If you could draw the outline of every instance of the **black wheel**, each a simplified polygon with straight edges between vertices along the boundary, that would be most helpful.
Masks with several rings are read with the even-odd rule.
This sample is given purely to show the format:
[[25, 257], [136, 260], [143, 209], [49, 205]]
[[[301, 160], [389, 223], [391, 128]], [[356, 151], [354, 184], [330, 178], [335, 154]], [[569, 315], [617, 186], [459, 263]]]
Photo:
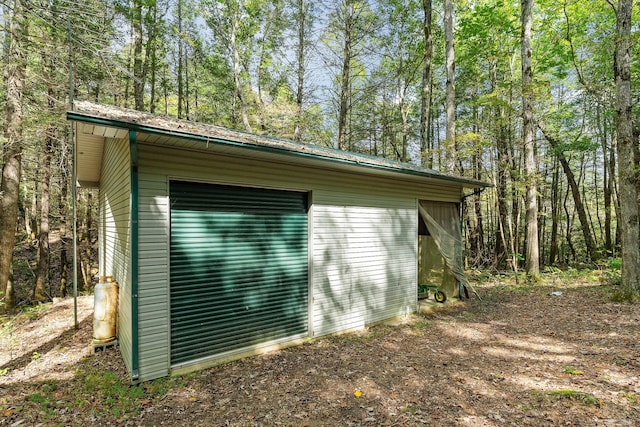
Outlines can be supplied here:
[[447, 298], [445, 293], [439, 290], [436, 290], [434, 294], [434, 300], [439, 303], [443, 303], [445, 302]]

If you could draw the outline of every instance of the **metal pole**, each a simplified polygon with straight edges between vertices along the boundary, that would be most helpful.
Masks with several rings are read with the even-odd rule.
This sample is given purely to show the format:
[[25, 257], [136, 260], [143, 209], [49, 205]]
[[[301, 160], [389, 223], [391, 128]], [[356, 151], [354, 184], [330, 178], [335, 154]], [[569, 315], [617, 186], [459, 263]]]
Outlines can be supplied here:
[[[73, 286], [74, 308], [74, 325], [75, 329], [79, 329], [78, 318], [78, 303], [77, 298], [78, 294], [77, 279], [77, 234], [76, 193], [76, 158], [74, 134], [74, 126], [72, 121], [70, 132], [70, 137], [72, 150], [72, 172], [71, 183], [72, 205], [72, 211], [73, 259]], [[69, 16], [67, 16], [69, 61], [69, 99], [70, 109], [73, 109], [73, 74], [71, 21]]]

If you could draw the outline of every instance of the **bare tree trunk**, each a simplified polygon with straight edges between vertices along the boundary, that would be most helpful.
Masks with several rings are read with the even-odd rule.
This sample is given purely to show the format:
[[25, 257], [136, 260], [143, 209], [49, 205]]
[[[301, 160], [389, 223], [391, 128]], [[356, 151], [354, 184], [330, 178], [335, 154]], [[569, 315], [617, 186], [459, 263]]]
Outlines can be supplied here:
[[248, 106], [243, 91], [240, 73], [241, 64], [240, 63], [239, 48], [237, 39], [239, 22], [238, 23], [239, 18], [237, 10], [230, 12], [231, 20], [231, 24], [229, 38], [230, 36], [230, 45], [232, 60], [233, 76], [236, 95], [240, 103], [241, 113], [241, 117], [244, 127], [247, 132], [252, 132], [249, 120]]
[[38, 185], [35, 176], [37, 176], [39, 171], [39, 166], [34, 167], [34, 177], [33, 190], [31, 193], [31, 202], [30, 207], [28, 210], [29, 213], [28, 218], [28, 227], [25, 223], [25, 229], [27, 233], [32, 240], [36, 238], [37, 223], [37, 213], [38, 209], [37, 198]]
[[183, 0], [177, 0], [177, 18], [176, 16], [178, 27], [178, 51], [177, 78], [178, 100], [178, 118], [184, 118], [183, 108], [184, 102], [184, 82], [183, 77], [184, 71], [183, 67], [184, 63], [183, 58], [184, 55], [182, 19], [182, 10]]
[[164, 111], [163, 111], [165, 116], [168, 116], [168, 104], [169, 106], [168, 97], [168, 90], [169, 80], [167, 76], [167, 66], [163, 67], [163, 74], [161, 86], [162, 88], [162, 92], [164, 103]]
[[[30, 220], [30, 208], [26, 206], [23, 200], [24, 199], [19, 199], [19, 205], [18, 210], [23, 209], [24, 217], [24, 221], [25, 233], [30, 236], [32, 235], [32, 230]], [[21, 194], [25, 194], [29, 191], [26, 185], [25, 184], [23, 187], [23, 193]]]
[[632, 111], [630, 62], [631, 58], [631, 20], [633, 0], [619, 0], [616, 16], [617, 20], [615, 43], [614, 70], [617, 100], [616, 105], [616, 125], [617, 139], [620, 210], [621, 217], [619, 219], [622, 241], [622, 277], [621, 283], [624, 293], [631, 299], [638, 297], [640, 293], [640, 267], [639, 230], [637, 194], [636, 182], [638, 178], [637, 167], [634, 157], [633, 122]]
[[[485, 245], [485, 239], [483, 215], [481, 196], [480, 193], [472, 198], [473, 200], [476, 220], [474, 233], [477, 241], [476, 245], [478, 253], [476, 258], [481, 260], [482, 266], [486, 266], [486, 257], [481, 255], [487, 253]], [[482, 165], [482, 160], [480, 155], [476, 155], [475, 158], [474, 178], [479, 180], [482, 179], [481, 169]]]
[[525, 156], [526, 198], [526, 271], [530, 276], [537, 276], [540, 270], [539, 263], [538, 214], [537, 191], [537, 164], [535, 153], [532, 92], [533, 75], [531, 64], [532, 51], [531, 46], [531, 36], [533, 0], [521, 0], [521, 22], [522, 26], [521, 39], [522, 79], [523, 138]]
[[[610, 181], [613, 194], [614, 203], [613, 203], [615, 215], [616, 218], [621, 218], [620, 205], [620, 192], [617, 187], [617, 180], [613, 177], [617, 174], [611, 171], [617, 171], [617, 143], [615, 138], [612, 138], [612, 146], [609, 158], [609, 165]], [[621, 230], [622, 228], [618, 222], [616, 222], [615, 233], [615, 240], [614, 247], [621, 253]]]
[[[568, 187], [564, 197], [563, 206], [565, 212], [566, 222], [565, 239], [568, 246], [571, 252], [571, 259], [575, 260], [577, 257], [575, 248], [572, 241], [573, 219], [573, 212], [570, 212], [568, 205], [569, 191]], [[565, 255], [565, 260], [568, 264], [569, 257]]]
[[61, 250], [60, 255], [60, 271], [61, 273], [58, 293], [60, 297], [66, 296], [66, 290], [68, 279], [68, 271], [67, 248], [68, 241], [67, 236], [68, 226], [67, 228], [68, 208], [67, 204], [68, 184], [68, 175], [65, 169], [63, 170], [60, 179], [60, 189], [59, 210], [61, 219], [60, 220], [60, 246]]
[[11, 274], [11, 270], [17, 223], [19, 189], [23, 143], [23, 117], [22, 105], [26, 68], [25, 44], [27, 29], [27, 21], [22, 0], [15, 0], [13, 6], [13, 14], [10, 24], [10, 34], [9, 49], [5, 56], [4, 73], [4, 78], [6, 86], [5, 97], [5, 116], [4, 133], [5, 141], [3, 157], [2, 181], [0, 185], [0, 300], [4, 302], [4, 306], [0, 304], [0, 310], [6, 309], [11, 310], [15, 305], [15, 297]]
[[190, 82], [191, 84], [189, 69], [189, 53], [184, 51], [184, 58], [183, 56], [184, 64], [184, 76], [185, 86], [184, 84], [185, 90], [184, 94], [185, 108], [185, 116], [187, 120], [191, 120], [191, 116], [190, 93], [191, 95]]
[[422, 88], [421, 103], [420, 132], [420, 142], [421, 161], [422, 165], [428, 165], [431, 158], [429, 152], [429, 142], [430, 138], [429, 131], [429, 124], [431, 116], [430, 112], [431, 100], [431, 67], [433, 46], [432, 37], [432, 0], [422, 0], [424, 17], [423, 20], [423, 28], [425, 45], [423, 59], [423, 70], [421, 88]]
[[406, 105], [406, 93], [408, 88], [399, 78], [398, 85], [398, 89], [400, 94], [399, 99], [399, 110], [401, 118], [401, 135], [402, 139], [401, 156], [399, 160], [404, 162], [409, 160], [408, 153], [408, 146], [409, 122], [408, 124], [409, 117], [409, 113], [408, 109]]
[[145, 83], [144, 70], [144, 61], [142, 56], [143, 44], [142, 5], [139, 0], [135, 0], [133, 3], [132, 19], [134, 52], [133, 65], [133, 76], [134, 98], [135, 110], [144, 111], [144, 87]]
[[305, 65], [306, 23], [308, 6], [305, 2], [305, 0], [297, 0], [297, 7], [298, 39], [297, 50], [297, 79], [296, 102], [296, 119], [293, 140], [300, 141], [302, 137], [302, 129], [301, 129], [303, 114], [303, 102], [305, 70]]
[[562, 167], [572, 194], [575, 208], [577, 212], [584, 238], [587, 252], [592, 262], [596, 262], [599, 258], [599, 255], [592, 234], [591, 228], [583, 202], [578, 184], [567, 160], [563, 152], [559, 148], [559, 142], [553, 137], [549, 133], [541, 124], [539, 127], [552, 148], [553, 148]]
[[83, 236], [85, 255], [84, 265], [85, 271], [83, 272], [84, 284], [84, 289], [91, 289], [92, 281], [91, 270], [92, 262], [92, 239], [91, 232], [93, 225], [93, 191], [89, 190], [87, 193], [87, 198], [85, 218], [85, 235]]
[[347, 135], [347, 119], [349, 107], [350, 90], [352, 49], [353, 6], [350, 0], [347, 0], [344, 4], [344, 38], [342, 64], [339, 108], [338, 123], [338, 149], [343, 150], [348, 150]]
[[550, 249], [548, 261], [550, 265], [555, 265], [558, 255], [558, 235], [559, 203], [559, 172], [556, 158], [553, 165], [551, 195], [551, 216], [552, 221], [550, 243]]
[[456, 149], [455, 98], [455, 57], [453, 27], [453, 0], [444, 0], [444, 21], [446, 68], [447, 79], [446, 84], [446, 118], [447, 122], [446, 129], [445, 152], [445, 171], [453, 174], [456, 160]]
[[608, 255], [613, 254], [612, 223], [612, 180], [615, 173], [610, 170], [608, 166], [609, 162], [609, 155], [615, 151], [611, 148], [608, 148], [607, 139], [607, 127], [606, 120], [601, 113], [601, 107], [599, 103], [596, 103], [596, 117], [603, 156], [604, 165], [603, 170], [603, 184], [604, 206], [605, 219], [604, 224], [605, 246], [605, 250]]
[[[518, 267], [516, 257], [516, 236], [513, 229], [513, 216], [514, 210], [509, 208], [509, 198], [508, 183], [510, 175], [512, 158], [508, 148], [508, 131], [505, 124], [501, 121], [497, 143], [498, 158], [497, 199], [499, 216], [498, 221], [500, 226], [497, 231], [496, 264], [499, 269], [502, 265], [504, 260], [509, 259], [512, 268], [514, 272], [518, 272]], [[504, 109], [501, 108], [501, 118], [504, 118]]]
[[[50, 298], [46, 293], [45, 286], [48, 277], [49, 269], [49, 259], [50, 255], [49, 236], [50, 178], [51, 174], [51, 161], [53, 146], [54, 135], [56, 130], [54, 125], [50, 124], [47, 129], [45, 139], [45, 151], [42, 166], [41, 197], [40, 204], [40, 230], [38, 238], [38, 243], [39, 247], [36, 280], [33, 297], [35, 301], [42, 302]], [[49, 109], [53, 110], [53, 94], [49, 93]]]
[[143, 72], [144, 80], [146, 81], [147, 76], [150, 75], [150, 82], [149, 80], [150, 91], [149, 110], [151, 113], [155, 113], [157, 100], [156, 91], [156, 72], [157, 64], [158, 34], [158, 28], [159, 22], [157, 2], [153, 2], [148, 13], [149, 21], [153, 22], [152, 26], [148, 34], [148, 39], [146, 47], [145, 58]]
[[[123, 92], [123, 104], [122, 104], [125, 108], [129, 108], [129, 103], [130, 87], [132, 78], [131, 78], [133, 70], [132, 59], [133, 54], [134, 56], [134, 45], [132, 44], [127, 50], [126, 66], [126, 70], [124, 70], [124, 74], [125, 84]], [[131, 29], [130, 34], [131, 39], [134, 39], [134, 29], [132, 25]], [[114, 96], [115, 99], [119, 98], [117, 92]]]

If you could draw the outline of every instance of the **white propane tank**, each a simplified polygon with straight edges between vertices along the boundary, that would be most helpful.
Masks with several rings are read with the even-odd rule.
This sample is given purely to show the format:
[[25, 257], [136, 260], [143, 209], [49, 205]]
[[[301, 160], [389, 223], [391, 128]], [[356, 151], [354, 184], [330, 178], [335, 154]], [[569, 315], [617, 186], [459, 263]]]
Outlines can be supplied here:
[[116, 339], [116, 333], [118, 297], [118, 284], [114, 281], [112, 276], [102, 276], [99, 283], [94, 287], [94, 312], [93, 333], [94, 343], [102, 343], [112, 341]]

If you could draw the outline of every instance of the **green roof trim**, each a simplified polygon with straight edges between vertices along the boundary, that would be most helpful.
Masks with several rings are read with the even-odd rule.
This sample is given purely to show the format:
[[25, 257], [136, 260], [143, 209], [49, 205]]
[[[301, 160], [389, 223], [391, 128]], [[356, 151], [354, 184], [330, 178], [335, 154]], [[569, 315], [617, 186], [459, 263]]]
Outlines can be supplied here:
[[67, 112], [67, 120], [124, 129], [131, 131], [182, 138], [202, 142], [208, 145], [212, 143], [260, 151], [314, 159], [372, 169], [446, 181], [459, 184], [465, 187], [476, 188], [491, 187], [492, 184], [478, 180], [441, 173], [434, 170], [407, 163], [305, 143], [297, 142], [228, 129], [217, 126], [170, 118], [117, 107], [96, 104], [84, 101], [75, 101], [73, 110]]

